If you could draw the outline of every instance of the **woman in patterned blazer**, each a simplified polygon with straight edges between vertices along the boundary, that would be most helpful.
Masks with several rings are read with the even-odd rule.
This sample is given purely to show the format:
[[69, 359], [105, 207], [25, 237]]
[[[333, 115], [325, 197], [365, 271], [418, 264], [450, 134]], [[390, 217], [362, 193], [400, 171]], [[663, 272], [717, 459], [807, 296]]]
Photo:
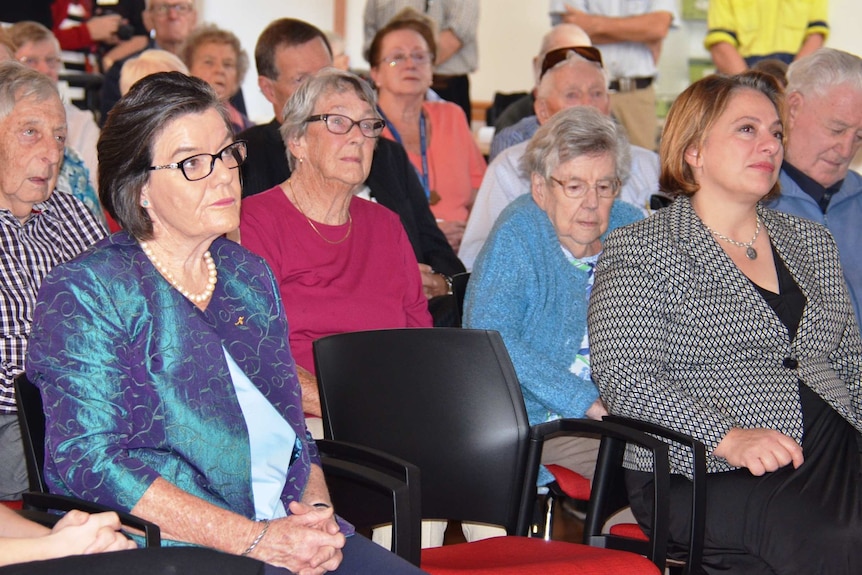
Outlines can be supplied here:
[[[634, 417], [688, 433], [706, 444], [709, 455], [704, 566], [706, 573], [862, 573], [862, 528], [859, 438], [862, 427], [862, 345], [832, 236], [820, 225], [763, 208], [759, 203], [779, 193], [777, 179], [783, 156], [783, 102], [779, 87], [767, 76], [751, 72], [734, 77], [712, 76], [695, 83], [678, 98], [669, 114], [661, 147], [661, 188], [678, 196], [675, 202], [649, 219], [609, 234], [598, 266], [589, 314], [594, 379], [610, 413]], [[642, 519], [648, 512], [648, 459], [634, 450], [628, 454], [628, 480], [634, 513]], [[686, 542], [690, 482], [682, 474], [673, 479], [671, 540]], [[672, 465], [680, 475], [690, 467], [685, 450], [671, 448]]]

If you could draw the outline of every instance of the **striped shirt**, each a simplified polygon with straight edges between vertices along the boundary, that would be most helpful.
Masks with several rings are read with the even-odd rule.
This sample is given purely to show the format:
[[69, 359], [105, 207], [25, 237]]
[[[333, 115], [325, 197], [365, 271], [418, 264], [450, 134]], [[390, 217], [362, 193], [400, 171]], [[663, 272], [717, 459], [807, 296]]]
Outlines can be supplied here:
[[31, 328], [37, 293], [43, 279], [53, 267], [71, 259], [105, 236], [105, 231], [92, 214], [80, 201], [68, 194], [55, 192], [44, 202], [34, 205], [31, 217], [23, 224], [8, 209], [0, 209], [0, 304], [0, 332], [2, 336], [0, 347], [0, 413], [12, 413], [16, 411], [13, 386], [13, 378], [23, 370], [27, 341]]
[[[479, 0], [367, 0], [363, 17], [364, 31], [364, 51], [367, 51], [376, 33], [403, 9], [409, 7], [427, 15], [436, 23], [438, 32], [449, 30], [461, 41], [461, 48], [445, 62], [435, 68], [434, 73], [445, 75], [464, 75], [476, 71], [478, 67], [478, 46], [477, 35], [479, 16]], [[390, 54], [381, 54], [381, 56], [390, 56]]]

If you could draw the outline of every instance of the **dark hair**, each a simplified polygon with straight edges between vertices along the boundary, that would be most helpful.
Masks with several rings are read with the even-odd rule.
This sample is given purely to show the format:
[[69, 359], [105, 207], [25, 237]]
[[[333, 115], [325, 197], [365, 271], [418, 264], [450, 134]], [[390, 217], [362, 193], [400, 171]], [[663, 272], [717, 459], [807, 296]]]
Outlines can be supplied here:
[[[732, 96], [744, 89], [750, 89], [762, 93], [773, 103], [782, 125], [786, 124], [783, 92], [777, 80], [771, 75], [755, 71], [748, 71], [735, 76], [710, 75], [692, 84], [676, 98], [668, 114], [660, 143], [660, 168], [659, 186], [662, 191], [674, 195], [694, 195], [700, 187], [696, 180], [692, 169], [685, 159], [685, 152], [691, 148], [701, 149], [708, 134], [715, 122], [724, 112]], [[778, 181], [763, 199], [767, 200], [776, 197], [781, 190]]]
[[310, 24], [301, 20], [289, 18], [281, 18], [270, 23], [259, 36], [255, 48], [254, 56], [258, 75], [274, 80], [278, 80], [278, 70], [275, 64], [275, 54], [277, 49], [283, 46], [288, 47], [302, 45], [317, 38], [322, 40], [331, 56], [333, 51], [325, 35], [321, 30]]
[[787, 88], [787, 78], [788, 64], [775, 58], [767, 58], [757, 61], [751, 68], [751, 69], [771, 75], [777, 79], [783, 90]]
[[178, 72], [162, 72], [145, 77], [134, 84], [130, 90], [111, 110], [97, 144], [99, 164], [98, 172], [100, 201], [107, 211], [126, 231], [139, 240], [151, 240], [153, 229], [148, 213], [140, 205], [141, 191], [149, 179], [155, 142], [169, 123], [189, 114], [201, 114], [213, 108], [220, 113], [229, 132], [232, 131], [228, 115], [213, 89], [204, 81]]
[[401, 30], [412, 30], [422, 36], [428, 46], [432, 63], [436, 60], [436, 44], [434, 36], [433, 25], [424, 15], [410, 8], [406, 8], [397, 14], [383, 27], [376, 33], [365, 55], [366, 59], [372, 68], [376, 68], [380, 62], [383, 41], [390, 33]]

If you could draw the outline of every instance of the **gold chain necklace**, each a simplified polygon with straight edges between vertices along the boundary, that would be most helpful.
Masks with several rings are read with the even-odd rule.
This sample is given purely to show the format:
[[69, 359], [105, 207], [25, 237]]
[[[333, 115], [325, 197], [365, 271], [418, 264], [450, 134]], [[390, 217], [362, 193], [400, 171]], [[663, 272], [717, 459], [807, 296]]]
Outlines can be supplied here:
[[299, 204], [297, 196], [292, 184], [292, 178], [288, 179], [288, 184], [295, 201], [294, 203], [297, 208], [304, 217], [311, 227], [321, 239], [330, 244], [335, 245], [340, 244], [347, 240], [352, 231], [352, 216], [348, 209], [348, 229], [343, 238], [333, 241], [324, 236], [309, 217], [305, 213]]

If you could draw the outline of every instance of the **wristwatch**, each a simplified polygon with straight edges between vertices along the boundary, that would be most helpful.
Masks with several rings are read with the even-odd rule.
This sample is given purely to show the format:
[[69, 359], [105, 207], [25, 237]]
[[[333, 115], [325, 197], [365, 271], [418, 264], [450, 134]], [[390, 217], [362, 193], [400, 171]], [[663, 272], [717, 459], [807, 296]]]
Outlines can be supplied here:
[[447, 288], [446, 295], [453, 295], [453, 278], [443, 273], [437, 272], [444, 280], [446, 282]]

